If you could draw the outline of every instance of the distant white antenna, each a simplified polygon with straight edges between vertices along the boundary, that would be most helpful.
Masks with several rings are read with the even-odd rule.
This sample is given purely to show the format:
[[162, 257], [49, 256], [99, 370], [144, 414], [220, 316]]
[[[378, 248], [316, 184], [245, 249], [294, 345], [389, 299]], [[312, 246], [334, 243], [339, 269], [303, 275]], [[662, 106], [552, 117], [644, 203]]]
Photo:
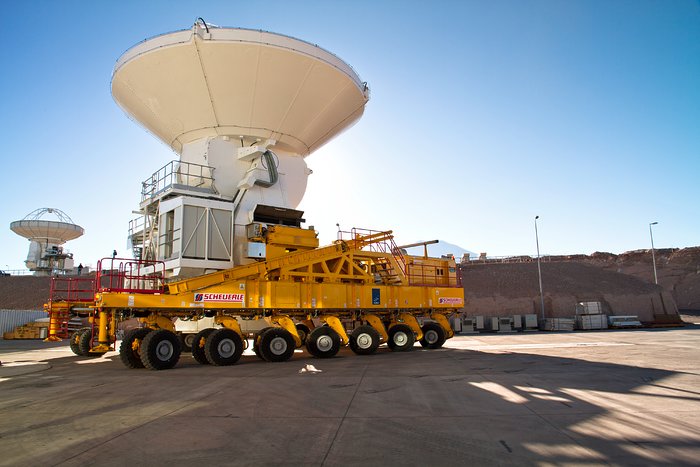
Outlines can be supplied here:
[[[83, 235], [84, 229], [78, 225], [65, 213], [59, 209], [53, 208], [41, 208], [33, 211], [21, 220], [15, 221], [10, 224], [10, 229], [17, 234], [31, 241], [26, 263], [28, 269], [34, 271], [36, 275], [49, 275], [73, 269], [72, 253], [64, 253], [62, 246], [66, 242], [77, 238]], [[48, 214], [55, 216], [58, 220], [43, 219]]]

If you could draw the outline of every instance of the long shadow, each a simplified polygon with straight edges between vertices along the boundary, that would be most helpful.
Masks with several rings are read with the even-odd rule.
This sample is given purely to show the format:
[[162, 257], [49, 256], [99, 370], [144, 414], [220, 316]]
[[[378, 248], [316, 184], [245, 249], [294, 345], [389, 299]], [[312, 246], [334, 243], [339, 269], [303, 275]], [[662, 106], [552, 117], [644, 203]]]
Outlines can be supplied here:
[[[699, 425], [689, 417], [699, 413], [700, 393], [693, 390], [699, 379], [694, 373], [661, 369], [656, 365], [621, 364], [519, 352], [486, 353], [473, 350], [448, 349], [394, 353], [383, 347], [375, 355], [360, 357], [345, 349], [334, 359], [313, 359], [304, 352], [283, 363], [268, 364], [248, 355], [231, 368], [200, 365], [187, 355], [171, 371], [126, 370], [115, 354], [98, 361], [73, 357], [51, 359], [52, 369], [0, 382], [0, 419], [18, 417], [22, 423], [0, 425], [0, 451], [46, 436], [55, 442], [44, 450], [16, 454], [15, 460], [24, 464], [97, 461], [111, 457], [113, 464], [143, 463], [145, 451], [157, 463], [187, 464], [200, 459], [221, 464], [246, 457], [262, 464], [280, 462], [279, 451], [261, 449], [263, 437], [276, 446], [311, 444], [304, 453], [285, 451], [287, 463], [387, 465], [387, 450], [390, 446], [391, 463], [417, 465], [416, 446], [426, 446], [440, 455], [434, 465], [454, 465], [467, 463], [516, 465], [548, 463], [639, 464], [696, 464], [700, 443]], [[308, 364], [323, 370], [308, 376], [298, 372]], [[269, 424], [294, 428], [271, 432]], [[305, 433], [309, 426], [316, 430], [310, 439]], [[610, 351], [626, 352], [627, 346]]]

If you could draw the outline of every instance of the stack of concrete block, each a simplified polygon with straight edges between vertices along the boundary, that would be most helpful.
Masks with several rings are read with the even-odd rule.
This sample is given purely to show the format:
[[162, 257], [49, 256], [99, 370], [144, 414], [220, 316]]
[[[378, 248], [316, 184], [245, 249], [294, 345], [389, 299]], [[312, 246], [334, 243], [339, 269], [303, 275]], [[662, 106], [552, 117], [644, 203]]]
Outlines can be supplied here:
[[576, 315], [576, 328], [582, 330], [608, 329], [608, 316], [603, 314], [591, 314], [589, 315]]
[[579, 302], [576, 306], [576, 329], [586, 330], [607, 329], [608, 327], [608, 319], [607, 315], [603, 314], [603, 308], [601, 302]]

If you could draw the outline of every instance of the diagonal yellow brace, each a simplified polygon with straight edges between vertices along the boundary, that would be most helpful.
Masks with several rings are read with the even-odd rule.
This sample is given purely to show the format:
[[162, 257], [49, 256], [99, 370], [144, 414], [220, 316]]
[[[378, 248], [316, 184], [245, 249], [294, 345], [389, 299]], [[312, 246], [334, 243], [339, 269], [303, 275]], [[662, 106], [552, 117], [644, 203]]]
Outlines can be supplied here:
[[439, 323], [445, 332], [446, 338], [448, 339], [454, 337], [454, 332], [447, 318], [443, 313], [433, 312], [431, 315], [432, 319]]
[[149, 327], [155, 329], [165, 329], [175, 333], [175, 327], [171, 319], [161, 315], [151, 314], [144, 318], [139, 318], [139, 321], [146, 324]]
[[217, 315], [214, 320], [216, 324], [224, 326], [224, 327], [232, 330], [241, 336], [242, 339], [245, 340], [238, 321], [234, 318], [229, 316], [223, 315]]
[[273, 316], [271, 319], [272, 322], [277, 324], [286, 330], [291, 334], [294, 339], [296, 348], [300, 348], [302, 346], [302, 342], [300, 337], [297, 331], [296, 326], [292, 319], [285, 315], [281, 315], [279, 316]]
[[416, 335], [416, 341], [422, 340], [423, 336], [422, 330], [418, 322], [414, 316], [410, 314], [406, 313], [401, 313], [398, 317], [399, 320], [402, 321], [410, 327]]
[[364, 314], [363, 317], [380, 335], [383, 343], [388, 341], [388, 334], [386, 329], [383, 323], [379, 317], [374, 314]]
[[343, 325], [338, 317], [330, 315], [323, 315], [319, 317], [323, 322], [329, 325], [332, 329], [338, 333], [341, 339], [342, 345], [348, 344], [349, 338], [347, 334]]

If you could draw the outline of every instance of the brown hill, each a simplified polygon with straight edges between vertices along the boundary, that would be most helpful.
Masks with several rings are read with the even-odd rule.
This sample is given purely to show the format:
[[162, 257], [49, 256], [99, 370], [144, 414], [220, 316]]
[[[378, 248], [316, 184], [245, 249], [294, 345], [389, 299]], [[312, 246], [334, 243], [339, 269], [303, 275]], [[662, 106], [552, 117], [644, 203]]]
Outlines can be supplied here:
[[[665, 322], [677, 320], [678, 314], [676, 305], [670, 294], [661, 287], [629, 275], [607, 270], [577, 261], [545, 261], [541, 263], [543, 288], [545, 299], [545, 316], [550, 317], [571, 317], [575, 315], [575, 306], [578, 302], [597, 301], [602, 302], [606, 315], [637, 315], [640, 320], [647, 322], [661, 321]], [[462, 277], [466, 300], [465, 311], [468, 315], [501, 316], [532, 313], [540, 314], [539, 284], [536, 261], [513, 263], [467, 263], [462, 266]]]
[[[700, 311], [700, 246], [681, 249], [663, 249], [655, 250], [658, 280], [659, 284], [672, 294], [680, 309]], [[584, 256], [581, 261], [600, 267], [606, 270], [619, 272], [631, 275], [643, 280], [651, 282], [654, 280], [651, 250], [636, 250], [617, 255], [606, 253], [595, 253], [589, 256]]]
[[43, 310], [43, 305], [48, 300], [50, 291], [50, 277], [20, 276], [0, 276], [0, 309], [31, 310]]

